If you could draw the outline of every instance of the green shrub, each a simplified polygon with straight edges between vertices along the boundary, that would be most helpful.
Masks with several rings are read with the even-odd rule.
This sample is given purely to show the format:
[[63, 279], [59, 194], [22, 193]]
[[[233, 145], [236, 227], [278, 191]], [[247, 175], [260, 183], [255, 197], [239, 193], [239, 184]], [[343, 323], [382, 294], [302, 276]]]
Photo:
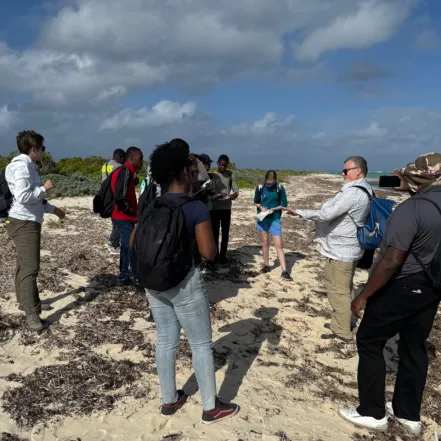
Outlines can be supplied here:
[[101, 172], [103, 164], [107, 162], [109, 159], [95, 156], [85, 158], [77, 158], [79, 157], [67, 158], [61, 159], [56, 166], [57, 172], [62, 175], [68, 176], [79, 173], [86, 177], [94, 177], [98, 178], [101, 176]]
[[43, 182], [48, 179], [55, 181], [55, 188], [48, 192], [48, 198], [63, 197], [72, 197], [94, 195], [98, 192], [101, 183], [100, 178], [92, 177], [84, 177], [81, 173], [77, 173], [70, 176], [65, 176], [58, 174], [54, 174], [42, 175], [41, 178]]

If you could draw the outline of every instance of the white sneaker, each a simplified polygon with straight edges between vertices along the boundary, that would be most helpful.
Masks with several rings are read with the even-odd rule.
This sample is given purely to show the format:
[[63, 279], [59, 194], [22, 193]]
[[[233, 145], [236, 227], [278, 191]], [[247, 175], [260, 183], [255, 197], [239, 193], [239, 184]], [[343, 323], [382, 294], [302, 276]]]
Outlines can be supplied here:
[[107, 242], [105, 245], [106, 248], [110, 251], [113, 247], [110, 242]]
[[110, 247], [109, 250], [111, 254], [115, 255], [119, 255], [120, 253], [120, 248], [118, 247], [119, 248]]
[[387, 402], [386, 405], [386, 410], [388, 414], [389, 415], [395, 418], [407, 433], [416, 437], [420, 436], [422, 432], [422, 425], [420, 421], [412, 421], [405, 419], [395, 417], [392, 402]]
[[387, 416], [379, 420], [372, 417], [365, 417], [360, 415], [355, 408], [343, 408], [338, 411], [339, 416], [348, 422], [359, 428], [363, 428], [374, 431], [385, 432], [388, 430], [388, 420]]

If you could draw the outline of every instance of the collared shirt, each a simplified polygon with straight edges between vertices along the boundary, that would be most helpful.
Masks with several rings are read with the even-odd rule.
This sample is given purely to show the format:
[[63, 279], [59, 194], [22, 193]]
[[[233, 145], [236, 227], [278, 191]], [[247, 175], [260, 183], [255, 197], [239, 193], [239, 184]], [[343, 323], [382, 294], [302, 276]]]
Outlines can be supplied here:
[[362, 186], [368, 190], [372, 196], [373, 192], [372, 188], [365, 179], [355, 181], [345, 184], [339, 192], [331, 199], [325, 202], [320, 210], [296, 210], [297, 214], [302, 218], [306, 220], [311, 220], [316, 222], [316, 236], [315, 241], [319, 244], [321, 254], [326, 257], [335, 260], [345, 262], [353, 262], [358, 260], [362, 257], [364, 250], [360, 245], [357, 236], [358, 229], [364, 225], [370, 210], [370, 203], [368, 195], [361, 189], [354, 188], [354, 186]]
[[30, 159], [28, 155], [22, 154], [14, 158], [6, 168], [6, 179], [10, 190], [14, 198], [11, 208], [9, 212], [9, 217], [16, 219], [43, 223], [44, 213], [53, 213], [55, 208], [45, 200], [46, 195], [46, 191], [37, 172], [37, 165]]

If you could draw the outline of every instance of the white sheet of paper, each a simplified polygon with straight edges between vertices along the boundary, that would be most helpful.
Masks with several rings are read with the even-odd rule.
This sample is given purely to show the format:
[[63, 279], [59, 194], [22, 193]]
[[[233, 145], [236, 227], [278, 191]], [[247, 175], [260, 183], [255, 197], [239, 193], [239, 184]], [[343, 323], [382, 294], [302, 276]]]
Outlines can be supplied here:
[[273, 211], [271, 210], [267, 210], [269, 211], [262, 212], [254, 216], [255, 219], [260, 222], [264, 220], [269, 214], [273, 213]]

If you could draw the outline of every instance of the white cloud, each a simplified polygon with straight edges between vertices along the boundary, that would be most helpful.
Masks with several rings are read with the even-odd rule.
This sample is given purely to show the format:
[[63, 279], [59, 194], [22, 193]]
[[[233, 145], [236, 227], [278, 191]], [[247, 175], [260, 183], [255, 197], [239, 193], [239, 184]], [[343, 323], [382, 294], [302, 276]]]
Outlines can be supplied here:
[[0, 107], [0, 132], [9, 130], [16, 121], [16, 112], [12, 111], [10, 111], [6, 105], [2, 107]]
[[174, 124], [182, 122], [195, 115], [196, 109], [196, 105], [193, 101], [182, 104], [165, 100], [163, 100], [154, 105], [151, 109], [143, 108], [136, 110], [124, 109], [104, 121], [100, 126], [100, 130], [107, 130], [114, 131], [129, 128], [134, 128], [136, 129]]
[[292, 115], [280, 120], [274, 112], [267, 112], [262, 119], [249, 123], [244, 123], [233, 125], [230, 131], [232, 135], [241, 136], [245, 136], [274, 135], [278, 130], [282, 130], [295, 127], [296, 117]]
[[393, 1], [369, 0], [360, 4], [359, 8], [356, 12], [345, 15], [339, 15], [328, 24], [312, 31], [299, 46], [296, 51], [297, 58], [302, 61], [313, 61], [319, 58], [323, 53], [339, 49], [358, 49], [365, 48], [389, 39], [399, 25], [407, 18], [410, 13], [413, 2], [409, 1]]
[[181, 2], [146, 0], [105, 0], [66, 0], [67, 5], [43, 23], [38, 43], [22, 51], [15, 51], [0, 42], [0, 91], [31, 95], [33, 100], [52, 106], [68, 107], [77, 103], [91, 103], [99, 106], [120, 99], [135, 89], [174, 84], [188, 87], [207, 86], [224, 82], [237, 77], [271, 75], [296, 83], [318, 78], [324, 70], [322, 64], [305, 69], [294, 66], [290, 68], [280, 65], [286, 50], [285, 38], [293, 39], [310, 32], [296, 54], [302, 59], [316, 59], [324, 51], [350, 47], [366, 47], [387, 39], [409, 11], [409, 0], [379, 0], [367, 3], [362, 0], [334, 0], [327, 4], [321, 0], [273, 0], [245, 0], [241, 2], [208, 2], [204, 0]]
[[388, 132], [389, 131], [385, 128], [380, 126], [378, 122], [372, 122], [368, 127], [359, 131], [359, 135], [367, 137], [381, 137], [385, 136]]

